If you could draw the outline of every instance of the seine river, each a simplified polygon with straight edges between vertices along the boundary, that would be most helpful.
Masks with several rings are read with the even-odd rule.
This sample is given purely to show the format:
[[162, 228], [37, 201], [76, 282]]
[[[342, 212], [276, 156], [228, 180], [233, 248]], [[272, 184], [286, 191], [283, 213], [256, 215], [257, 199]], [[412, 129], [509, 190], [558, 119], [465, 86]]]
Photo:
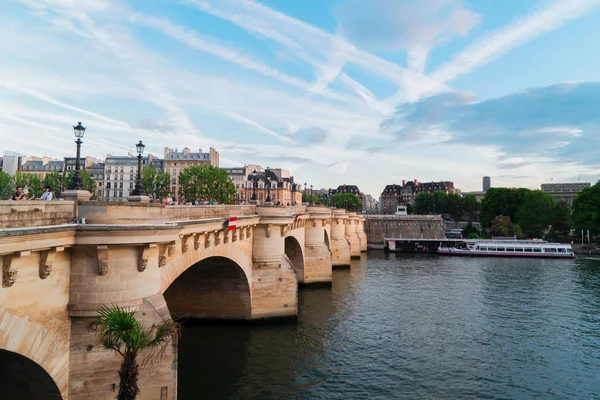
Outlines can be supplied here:
[[476, 258], [445, 258], [432, 255], [397, 255], [370, 251], [367, 258], [353, 263], [352, 270], [334, 270], [332, 288], [304, 289], [299, 292], [300, 313], [298, 322], [252, 326], [188, 326], [180, 342], [179, 358], [179, 399], [452, 399], [467, 398], [490, 399], [579, 399], [600, 398], [600, 260], [531, 260]]

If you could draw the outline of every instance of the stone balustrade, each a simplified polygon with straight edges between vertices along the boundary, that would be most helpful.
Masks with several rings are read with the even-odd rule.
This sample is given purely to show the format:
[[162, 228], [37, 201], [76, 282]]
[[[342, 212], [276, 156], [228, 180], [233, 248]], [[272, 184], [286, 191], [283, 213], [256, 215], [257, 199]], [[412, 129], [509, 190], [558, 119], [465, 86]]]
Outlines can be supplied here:
[[7, 228], [18, 228], [60, 225], [73, 222], [74, 216], [74, 201], [42, 201], [38, 200], [24, 201], [9, 201], [0, 201], [0, 229]]

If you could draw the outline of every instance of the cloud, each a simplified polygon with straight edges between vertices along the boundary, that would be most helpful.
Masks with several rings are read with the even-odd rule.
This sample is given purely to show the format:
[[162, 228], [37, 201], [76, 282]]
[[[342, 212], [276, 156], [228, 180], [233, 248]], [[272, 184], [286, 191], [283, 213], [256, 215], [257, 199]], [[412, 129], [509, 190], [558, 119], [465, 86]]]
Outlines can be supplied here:
[[328, 139], [329, 135], [326, 131], [320, 128], [316, 127], [312, 127], [308, 128], [303, 128], [296, 131], [290, 134], [290, 135], [297, 143], [302, 144], [310, 144], [308, 145], [317, 144], [322, 144]]
[[412, 70], [423, 72], [429, 51], [435, 46], [456, 37], [465, 37], [480, 20], [480, 15], [465, 8], [461, 0], [378, 0], [375, 7], [372, 0], [351, 0], [339, 4], [335, 9], [340, 34], [359, 47], [369, 50], [398, 51], [403, 50], [408, 51], [409, 66]]
[[176, 132], [176, 128], [172, 125], [159, 123], [151, 118], [147, 118], [140, 120], [139, 124], [142, 128], [159, 132], [164, 133], [172, 133]]
[[430, 77], [439, 82], [447, 82], [461, 75], [472, 71], [478, 67], [490, 62], [512, 49], [522, 45], [548, 32], [556, 29], [568, 22], [579, 17], [600, 4], [600, 0], [554, 0], [550, 5], [533, 14], [521, 19], [516, 22], [478, 40], [462, 51], [453, 59], [441, 65]]
[[[419, 102], [407, 103], [397, 108], [396, 116], [382, 122], [381, 126], [404, 140], [418, 141], [424, 139], [433, 131], [443, 131], [447, 133], [446, 143], [495, 146], [503, 154], [534, 158], [537, 163], [547, 159], [587, 165], [599, 165], [597, 149], [600, 144], [600, 115], [597, 111], [600, 107], [600, 83], [561, 84], [533, 89], [476, 103], [472, 94], [457, 92], [450, 92], [430, 97]], [[532, 160], [520, 160], [500, 163], [499, 168], [516, 168], [530, 165]]]

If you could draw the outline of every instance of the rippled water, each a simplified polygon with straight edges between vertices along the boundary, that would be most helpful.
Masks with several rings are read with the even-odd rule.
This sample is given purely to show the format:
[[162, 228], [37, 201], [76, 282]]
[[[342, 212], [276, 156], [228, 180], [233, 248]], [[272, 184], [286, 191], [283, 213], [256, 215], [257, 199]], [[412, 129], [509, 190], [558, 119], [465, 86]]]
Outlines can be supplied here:
[[412, 399], [441, 398], [521, 399], [600, 398], [600, 259], [549, 260], [478, 258], [445, 258], [432, 255], [398, 255], [370, 252], [367, 259], [354, 262], [351, 270], [334, 271], [333, 288], [300, 290], [300, 314], [298, 323], [251, 326], [189, 326], [180, 341], [179, 358], [179, 399]]

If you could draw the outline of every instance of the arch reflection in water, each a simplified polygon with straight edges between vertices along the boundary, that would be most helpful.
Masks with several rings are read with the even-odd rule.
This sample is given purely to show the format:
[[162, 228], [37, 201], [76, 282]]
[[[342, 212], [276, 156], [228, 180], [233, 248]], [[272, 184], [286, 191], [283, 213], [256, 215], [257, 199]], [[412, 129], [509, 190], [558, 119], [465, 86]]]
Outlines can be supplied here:
[[164, 296], [172, 316], [199, 319], [249, 320], [251, 315], [251, 299], [248, 279], [243, 269], [236, 262], [224, 257], [209, 257], [193, 265], [180, 275], [165, 291]]
[[10, 400], [62, 400], [59, 389], [49, 374], [39, 365], [33, 361], [17, 353], [4, 350], [0, 350], [0, 398]]

